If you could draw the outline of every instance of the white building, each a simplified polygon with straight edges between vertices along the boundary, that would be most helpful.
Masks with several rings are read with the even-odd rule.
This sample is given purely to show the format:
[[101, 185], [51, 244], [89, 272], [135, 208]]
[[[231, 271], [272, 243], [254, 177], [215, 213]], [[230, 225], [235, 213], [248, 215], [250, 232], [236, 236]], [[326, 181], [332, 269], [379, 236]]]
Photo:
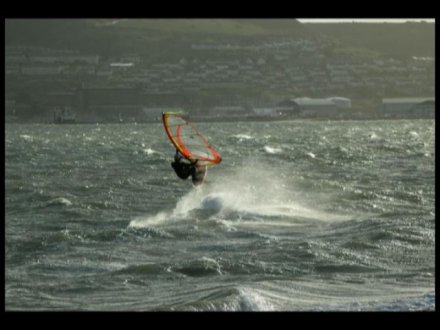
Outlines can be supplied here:
[[435, 98], [428, 98], [430, 97], [423, 98], [419, 97], [417, 98], [384, 98], [382, 101], [382, 113], [387, 116], [410, 115], [434, 115], [435, 111]]
[[274, 108], [253, 108], [253, 111], [255, 115], [265, 117], [272, 117], [276, 115], [276, 109]]
[[347, 109], [351, 108], [351, 101], [349, 98], [339, 97], [328, 97], [330, 98], [326, 98], [336, 104], [338, 108], [343, 109]]
[[292, 100], [299, 105], [299, 109], [300, 107], [301, 114], [309, 116], [321, 116], [319, 115], [329, 116], [336, 115], [338, 107], [334, 102], [328, 99], [317, 99], [319, 98], [314, 99], [306, 97], [302, 98], [296, 98]]

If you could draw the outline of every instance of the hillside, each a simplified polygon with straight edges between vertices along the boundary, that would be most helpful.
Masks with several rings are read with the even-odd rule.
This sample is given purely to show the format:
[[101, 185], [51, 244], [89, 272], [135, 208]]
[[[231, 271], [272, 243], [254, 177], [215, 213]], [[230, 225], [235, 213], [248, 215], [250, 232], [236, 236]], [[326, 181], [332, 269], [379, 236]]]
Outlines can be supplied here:
[[131, 115], [141, 107], [184, 107], [204, 109], [214, 106], [240, 105], [246, 107], [266, 107], [293, 96], [324, 97], [339, 95], [353, 99], [353, 109], [360, 112], [378, 108], [380, 99], [386, 97], [423, 96], [435, 94], [435, 60], [415, 57], [433, 57], [434, 39], [434, 24], [302, 24], [293, 19], [27, 19], [6, 19], [5, 44], [5, 92], [9, 101], [9, 111], [15, 116], [15, 104], [19, 104], [22, 117], [42, 116], [55, 106], [64, 105], [77, 108], [82, 114], [108, 116]]
[[346, 23], [328, 24], [322, 23], [316, 23], [312, 24], [303, 24], [310, 30], [322, 36], [328, 37], [340, 42], [344, 47], [360, 48], [379, 53], [383, 55], [398, 58], [406, 58], [414, 56], [425, 57], [435, 57], [435, 24], [431, 23], [414, 23], [392, 24], [382, 23], [376, 24]]
[[249, 38], [294, 35], [303, 35], [309, 32], [298, 22], [293, 19], [283, 20], [261, 19], [7, 19], [5, 26], [5, 45], [28, 45], [52, 48], [64, 48], [105, 55], [113, 55], [117, 53], [135, 52], [143, 54], [150, 54], [153, 48], [163, 53], [162, 47], [171, 42], [179, 44], [195, 42], [209, 38], [213, 40], [234, 40], [238, 41]]
[[413, 56], [435, 56], [435, 23], [373, 24], [348, 23], [332, 24], [302, 24], [294, 19], [7, 19], [5, 25], [5, 45], [30, 45], [51, 48], [75, 49], [87, 53], [96, 53], [104, 56], [130, 52], [154, 56], [164, 56], [179, 49], [187, 48], [188, 44], [203, 41], [241, 43], [263, 38], [279, 38], [288, 37], [332, 39], [339, 51], [346, 49], [400, 58], [407, 58]]
[[293, 19], [151, 19], [147, 20], [143, 19], [130, 19], [128, 20], [123, 20], [113, 25], [113, 27], [142, 29], [146, 31], [153, 31], [161, 33], [168, 33], [176, 35], [190, 35], [194, 37], [205, 35], [214, 35], [228, 37], [245, 37], [266, 36], [289, 35], [294, 35], [306, 31], [302, 24]]

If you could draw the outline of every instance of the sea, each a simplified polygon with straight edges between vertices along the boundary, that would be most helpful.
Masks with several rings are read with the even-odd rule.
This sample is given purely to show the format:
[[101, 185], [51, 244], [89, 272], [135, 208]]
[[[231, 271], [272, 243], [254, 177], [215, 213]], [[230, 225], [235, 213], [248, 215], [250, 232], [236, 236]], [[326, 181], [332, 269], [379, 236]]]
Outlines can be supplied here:
[[197, 122], [197, 126], [223, 158], [220, 165], [209, 167], [203, 186], [193, 188], [191, 180], [180, 180], [170, 166], [175, 150], [168, 139], [161, 122], [121, 124], [5, 124], [5, 311], [341, 311], [435, 311], [435, 120], [376, 120], [366, 121], [288, 120], [264, 122]]

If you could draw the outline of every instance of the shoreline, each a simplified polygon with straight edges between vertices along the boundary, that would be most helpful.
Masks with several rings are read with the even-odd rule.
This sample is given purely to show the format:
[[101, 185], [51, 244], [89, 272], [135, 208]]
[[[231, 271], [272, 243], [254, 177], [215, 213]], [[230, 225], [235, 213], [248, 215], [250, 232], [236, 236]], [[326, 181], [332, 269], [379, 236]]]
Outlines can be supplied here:
[[[225, 117], [221, 118], [192, 116], [190, 114], [189, 120], [193, 122], [221, 123], [222, 122], [226, 123], [235, 122], [271, 122], [294, 121], [374, 121], [401, 120], [435, 120], [435, 116], [417, 116], [383, 117], [374, 116], [364, 117], [349, 116], [337, 118], [333, 117], [285, 117], [281, 118], [277, 117], [269, 118], [271, 117]], [[35, 121], [5, 121], [5, 125], [16, 124], [20, 125], [33, 124], [41, 124], [65, 126], [78, 125], [92, 125], [123, 124], [121, 125], [130, 124], [148, 124], [161, 123], [161, 119], [156, 119], [154, 120], [126, 121], [127, 122], [109, 121], [80, 121], [69, 123], [59, 123]]]

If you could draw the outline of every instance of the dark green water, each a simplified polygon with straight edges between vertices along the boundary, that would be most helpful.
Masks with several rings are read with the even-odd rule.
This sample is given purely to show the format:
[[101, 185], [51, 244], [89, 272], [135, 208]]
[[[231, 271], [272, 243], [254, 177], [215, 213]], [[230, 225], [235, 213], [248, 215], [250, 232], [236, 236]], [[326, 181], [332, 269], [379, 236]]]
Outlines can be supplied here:
[[435, 310], [435, 129], [433, 120], [403, 121], [309, 121], [197, 124], [224, 158], [220, 165], [209, 169], [206, 183], [199, 189], [177, 178], [170, 165], [174, 152], [161, 124], [91, 125], [7, 125], [5, 133], [5, 265], [6, 271], [5, 310], [286, 310], [291, 311], [308, 310]]

